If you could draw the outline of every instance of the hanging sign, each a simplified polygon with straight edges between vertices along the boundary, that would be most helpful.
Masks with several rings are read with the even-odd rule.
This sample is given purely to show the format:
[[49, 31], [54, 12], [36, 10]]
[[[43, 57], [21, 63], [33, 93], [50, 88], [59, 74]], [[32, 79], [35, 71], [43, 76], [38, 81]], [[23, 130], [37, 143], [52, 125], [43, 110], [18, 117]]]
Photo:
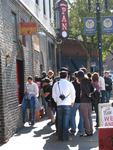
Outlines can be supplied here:
[[96, 33], [96, 18], [89, 18], [85, 17], [84, 20], [84, 34], [87, 35], [95, 35]]
[[113, 17], [112, 16], [108, 16], [106, 17], [102, 17], [102, 32], [105, 33], [109, 34], [113, 33]]
[[21, 22], [19, 25], [19, 33], [23, 35], [31, 35], [37, 32], [37, 24], [34, 22]]
[[60, 18], [59, 16], [60, 22], [60, 36], [63, 38], [67, 38], [68, 36], [68, 5], [66, 1], [65, 0], [61, 0], [58, 5], [59, 5], [58, 10], [59, 8], [59, 14]]

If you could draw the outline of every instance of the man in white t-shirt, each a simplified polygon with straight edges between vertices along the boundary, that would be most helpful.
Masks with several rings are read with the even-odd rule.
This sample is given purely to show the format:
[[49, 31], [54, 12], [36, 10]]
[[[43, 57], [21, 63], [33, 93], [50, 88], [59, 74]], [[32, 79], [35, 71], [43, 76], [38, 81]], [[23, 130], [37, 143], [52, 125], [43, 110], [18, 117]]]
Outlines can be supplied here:
[[58, 140], [65, 141], [69, 139], [69, 135], [68, 134], [70, 133], [68, 133], [70, 117], [71, 113], [71, 109], [74, 103], [75, 99], [75, 90], [73, 84], [67, 80], [68, 73], [65, 71], [61, 71], [60, 74], [60, 80], [58, 81], [53, 85], [52, 96], [57, 105], [57, 124]]

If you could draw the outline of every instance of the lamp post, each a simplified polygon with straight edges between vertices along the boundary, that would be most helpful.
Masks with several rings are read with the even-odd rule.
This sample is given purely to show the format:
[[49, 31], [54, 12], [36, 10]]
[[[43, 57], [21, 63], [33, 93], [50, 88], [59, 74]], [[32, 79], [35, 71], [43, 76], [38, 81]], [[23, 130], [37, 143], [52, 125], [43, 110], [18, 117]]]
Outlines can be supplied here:
[[[97, 29], [97, 33], [98, 47], [99, 61], [98, 60], [99, 64], [99, 73], [102, 77], [103, 71], [103, 67], [102, 52], [102, 30], [101, 19], [101, 15], [100, 4], [99, 0], [96, 0], [96, 17], [97, 25], [96, 23]], [[88, 4], [89, 14], [91, 10], [91, 0], [88, 0]], [[107, 0], [104, 1], [107, 2]]]
[[58, 66], [59, 70], [62, 66], [62, 62], [61, 60], [62, 56], [62, 52], [61, 49], [62, 39], [56, 39], [56, 42], [58, 50], [58, 60], [59, 68]]
[[97, 34], [98, 44], [99, 58], [99, 73], [102, 77], [103, 71], [103, 66], [102, 53], [102, 33], [101, 22], [101, 18], [100, 5], [99, 0], [96, 0], [96, 12], [97, 26]]

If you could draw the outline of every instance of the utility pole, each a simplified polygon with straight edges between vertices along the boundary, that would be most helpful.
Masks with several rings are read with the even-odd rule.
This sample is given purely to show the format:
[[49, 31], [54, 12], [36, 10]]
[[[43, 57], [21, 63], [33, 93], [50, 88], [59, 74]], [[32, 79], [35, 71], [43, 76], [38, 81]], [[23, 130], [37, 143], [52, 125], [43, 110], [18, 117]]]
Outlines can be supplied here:
[[102, 77], [103, 73], [103, 66], [102, 53], [102, 33], [101, 22], [101, 18], [100, 5], [99, 0], [96, 0], [96, 12], [97, 26], [97, 34], [98, 44], [99, 58], [99, 73]]

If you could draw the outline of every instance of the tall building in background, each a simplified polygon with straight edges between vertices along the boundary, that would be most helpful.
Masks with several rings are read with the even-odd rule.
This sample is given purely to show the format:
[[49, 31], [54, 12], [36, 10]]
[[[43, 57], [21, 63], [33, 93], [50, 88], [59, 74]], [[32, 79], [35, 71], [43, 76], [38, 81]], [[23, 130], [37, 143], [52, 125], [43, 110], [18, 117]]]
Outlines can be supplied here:
[[47, 72], [49, 68], [50, 69], [56, 70], [56, 56], [55, 43], [54, 20], [54, 0], [0, 0], [0, 143], [5, 142], [9, 139], [22, 124], [21, 119], [21, 106], [22, 98], [24, 94], [24, 84], [28, 76], [31, 75], [34, 77], [36, 75], [40, 75], [43, 70]]

